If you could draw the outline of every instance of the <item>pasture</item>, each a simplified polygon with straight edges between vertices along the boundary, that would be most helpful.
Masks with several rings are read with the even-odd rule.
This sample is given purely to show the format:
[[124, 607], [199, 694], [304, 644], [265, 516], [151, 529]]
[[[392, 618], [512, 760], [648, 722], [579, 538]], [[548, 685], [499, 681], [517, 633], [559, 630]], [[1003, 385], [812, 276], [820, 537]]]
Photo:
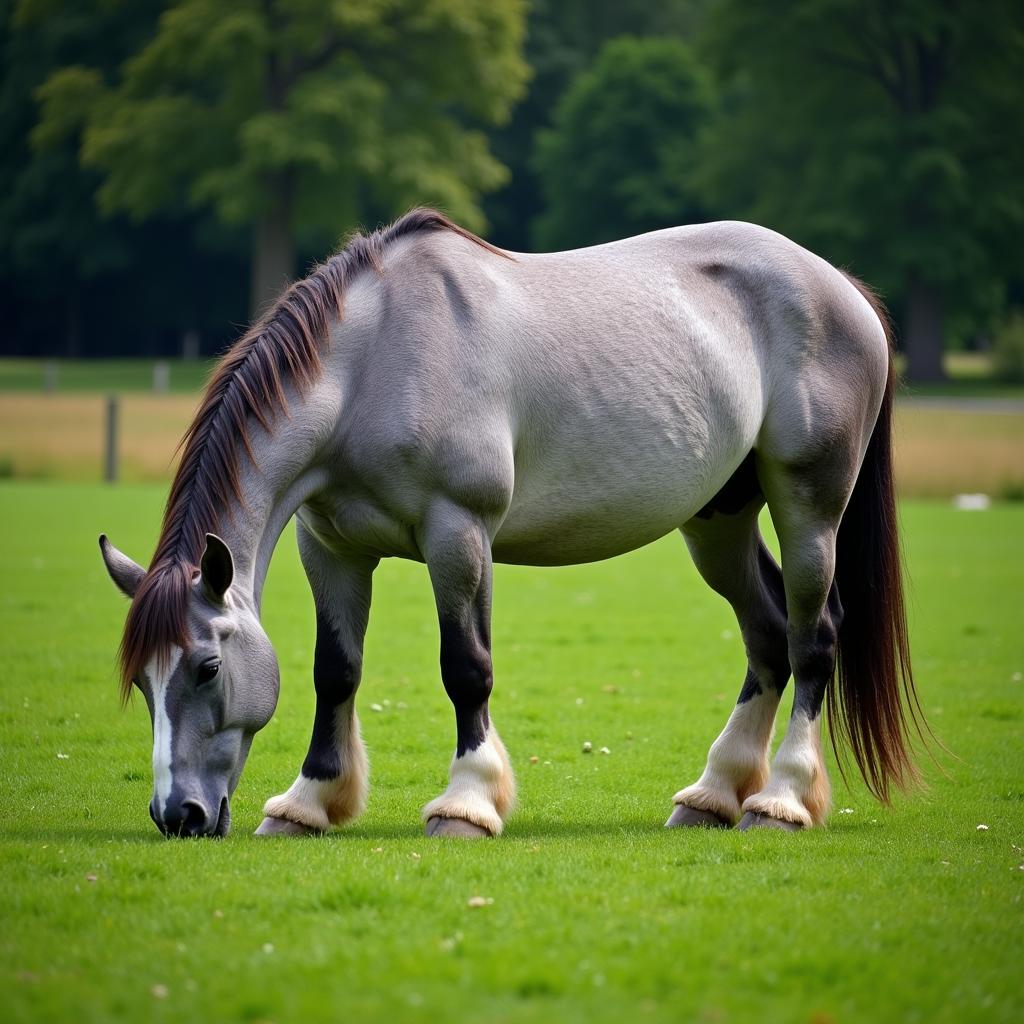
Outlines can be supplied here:
[[101, 530], [143, 562], [153, 548], [165, 486], [21, 482], [0, 485], [3, 666], [0, 713], [3, 783], [0, 966], [5, 1020], [456, 1021], [1012, 1021], [1020, 1014], [1020, 939], [1024, 901], [1024, 642], [1021, 631], [1024, 506], [1002, 504], [971, 514], [935, 503], [905, 503], [912, 639], [923, 705], [934, 729], [959, 759], [942, 756], [947, 775], [929, 769], [930, 790], [885, 810], [834, 774], [834, 809], [827, 828], [808, 833], [664, 831], [673, 791], [696, 777], [738, 691], [745, 663], [732, 614], [700, 581], [677, 537], [608, 563], [555, 570], [497, 567], [494, 616], [495, 686], [492, 710], [518, 771], [521, 804], [499, 840], [463, 844], [424, 838], [418, 809], [443, 788], [454, 736], [452, 714], [438, 677], [436, 627], [426, 572], [415, 564], [386, 562], [378, 572], [359, 706], [373, 774], [369, 810], [359, 822], [321, 838], [254, 839], [263, 800], [290, 783], [305, 751], [312, 714], [313, 612], [289, 527], [267, 583], [264, 619], [282, 663], [282, 694], [276, 717], [257, 738], [233, 806], [234, 832], [224, 841], [165, 841], [148, 821], [150, 726], [143, 701], [119, 710], [112, 662], [125, 607], [103, 570], [95, 540]]
[[[45, 371], [43, 360], [0, 360], [0, 478], [92, 482], [103, 478], [105, 394], [120, 393], [119, 478], [131, 482], [166, 482], [173, 468], [175, 448], [199, 403], [199, 390], [211, 365], [204, 361], [169, 361], [169, 393], [153, 394], [153, 362], [144, 360], [61, 361], [56, 393], [42, 394]], [[896, 413], [896, 473], [900, 492], [904, 497], [943, 498], [962, 492], [979, 492], [1019, 500], [1024, 494], [1024, 388], [997, 383], [981, 375], [987, 364], [963, 355], [950, 358], [950, 370], [957, 375], [941, 387], [903, 389]]]

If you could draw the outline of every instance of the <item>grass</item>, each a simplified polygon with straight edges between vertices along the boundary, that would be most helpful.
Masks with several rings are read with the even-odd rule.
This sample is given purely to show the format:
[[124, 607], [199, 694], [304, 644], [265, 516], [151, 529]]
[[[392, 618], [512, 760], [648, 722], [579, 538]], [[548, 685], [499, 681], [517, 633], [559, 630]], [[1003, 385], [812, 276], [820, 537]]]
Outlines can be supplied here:
[[[920, 689], [932, 724], [960, 758], [925, 793], [886, 810], [839, 784], [829, 828], [800, 835], [663, 831], [672, 792], [696, 776], [737, 692], [744, 662], [731, 613], [699, 581], [676, 537], [610, 563], [556, 570], [499, 567], [496, 574], [494, 715], [517, 766], [522, 804], [500, 840], [474, 844], [428, 841], [421, 834], [417, 811], [443, 788], [455, 728], [437, 673], [436, 629], [423, 567], [389, 561], [378, 572], [360, 705], [374, 773], [370, 807], [360, 822], [317, 840], [259, 840], [251, 836], [264, 798], [290, 782], [305, 751], [311, 717], [312, 612], [291, 536], [286, 535], [270, 572], [264, 619], [282, 660], [283, 686], [278, 713], [256, 743], [234, 803], [234, 833], [222, 842], [163, 841], [148, 820], [150, 737], [145, 704], [117, 708], [112, 661], [125, 608], [101, 567], [95, 537], [103, 529], [128, 552], [144, 558], [154, 542], [162, 488], [18, 483], [1, 486], [4, 667], [0, 691], [2, 773], [0, 980], [5, 990], [3, 1020], [433, 1021], [1017, 1021], [1021, 997], [1019, 958], [1024, 865], [1021, 595], [1023, 507], [1002, 505], [976, 514], [916, 503], [903, 510], [913, 584], [912, 629]], [[612, 753], [582, 754], [584, 739]], [[476, 910], [466, 904], [476, 894], [494, 901]]]
[[[923, 384], [903, 384], [903, 393], [919, 397], [978, 398], [1006, 398], [1019, 399], [1024, 397], [1024, 385], [998, 379], [994, 374], [993, 361], [990, 353], [974, 352], [946, 352], [943, 362], [948, 378], [942, 382]], [[898, 364], [902, 370], [903, 360], [898, 356]]]
[[[153, 392], [154, 388], [154, 373], [155, 359], [69, 359], [51, 360], [20, 358], [1, 358], [0, 363], [0, 391], [38, 393], [46, 389], [48, 366], [56, 365], [55, 391], [63, 393]], [[187, 360], [160, 360], [169, 366], [169, 391], [195, 393], [204, 385], [213, 363], [205, 359]]]

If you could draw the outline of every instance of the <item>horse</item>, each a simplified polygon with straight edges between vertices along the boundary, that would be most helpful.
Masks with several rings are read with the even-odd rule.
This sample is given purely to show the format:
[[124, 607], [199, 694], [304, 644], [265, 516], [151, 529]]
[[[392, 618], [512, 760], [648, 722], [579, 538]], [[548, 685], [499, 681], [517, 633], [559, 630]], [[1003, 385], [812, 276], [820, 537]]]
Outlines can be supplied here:
[[[490, 716], [492, 563], [546, 566], [605, 560], [680, 530], [701, 576], [735, 611], [749, 663], [738, 699], [697, 780], [676, 792], [667, 826], [805, 829], [825, 822], [831, 794], [821, 739], [823, 706], [833, 742], [852, 754], [870, 792], [882, 802], [918, 781], [910, 727], [922, 725], [907, 640], [891, 453], [894, 374], [891, 331], [884, 307], [868, 287], [775, 231], [737, 221], [671, 228], [575, 251], [528, 255], [500, 250], [432, 209], [416, 209], [382, 230], [358, 235], [284, 294], [218, 363], [187, 433], [148, 571], [100, 537], [103, 560], [116, 586], [131, 599], [119, 654], [123, 699], [137, 686], [152, 716], [154, 785], [149, 814], [165, 835], [225, 835], [231, 804], [253, 737], [274, 714], [279, 688], [277, 656], [260, 622], [262, 591], [272, 552], [291, 518], [315, 606], [314, 715], [308, 751], [292, 786], [267, 800], [257, 835], [319, 834], [358, 815], [367, 801], [367, 763], [355, 705], [375, 567], [386, 556], [425, 562], [435, 598], [440, 632], [440, 674], [455, 714], [456, 740], [447, 789], [422, 810], [429, 836], [499, 836], [515, 800], [510, 759]], [[786, 734], [773, 759], [769, 757], [779, 700], [792, 674], [795, 692]], [[761, 539], [757, 516], [766, 503], [778, 536], [781, 567]]]

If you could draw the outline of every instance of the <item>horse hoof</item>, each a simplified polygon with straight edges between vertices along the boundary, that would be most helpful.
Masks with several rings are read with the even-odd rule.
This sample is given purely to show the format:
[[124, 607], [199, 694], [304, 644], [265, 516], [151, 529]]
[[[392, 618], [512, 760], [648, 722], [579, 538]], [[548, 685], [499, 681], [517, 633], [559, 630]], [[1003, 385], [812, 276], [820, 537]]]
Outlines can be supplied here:
[[683, 805], [676, 805], [670, 817], [665, 824], [665, 828], [690, 827], [696, 827], [726, 829], [731, 827], [731, 823], [722, 818], [712, 811], [696, 809]]
[[457, 818], [447, 818], [434, 816], [427, 820], [425, 828], [426, 835], [433, 837], [439, 836], [475, 839], [489, 837], [490, 833], [484, 828], [466, 820]]
[[778, 819], [762, 813], [750, 811], [744, 814], [737, 827], [741, 832], [754, 828], [774, 829], [795, 832], [804, 829], [801, 824], [782, 819]]
[[263, 821], [255, 831], [254, 835], [263, 836], [294, 836], [319, 834], [320, 830], [283, 818], [265, 817]]

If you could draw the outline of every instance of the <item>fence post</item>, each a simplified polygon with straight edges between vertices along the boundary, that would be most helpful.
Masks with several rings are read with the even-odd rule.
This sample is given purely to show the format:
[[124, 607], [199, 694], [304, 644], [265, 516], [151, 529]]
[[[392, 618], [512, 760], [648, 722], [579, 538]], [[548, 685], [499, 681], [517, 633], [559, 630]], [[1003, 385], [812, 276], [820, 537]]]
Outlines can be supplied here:
[[154, 364], [153, 371], [153, 389], [158, 394], [164, 394], [168, 392], [170, 383], [170, 367], [168, 362], [164, 360], [159, 360]]
[[44, 368], [44, 391], [47, 393], [53, 393], [57, 391], [59, 378], [59, 373], [58, 362], [54, 357], [46, 361]]
[[184, 332], [181, 339], [182, 349], [182, 358], [186, 360], [193, 360], [197, 359], [199, 355], [200, 337], [199, 332], [193, 329], [189, 329]]
[[105, 471], [104, 478], [107, 483], [116, 483], [118, 478], [118, 427], [119, 401], [117, 395], [108, 395], [106, 406]]

